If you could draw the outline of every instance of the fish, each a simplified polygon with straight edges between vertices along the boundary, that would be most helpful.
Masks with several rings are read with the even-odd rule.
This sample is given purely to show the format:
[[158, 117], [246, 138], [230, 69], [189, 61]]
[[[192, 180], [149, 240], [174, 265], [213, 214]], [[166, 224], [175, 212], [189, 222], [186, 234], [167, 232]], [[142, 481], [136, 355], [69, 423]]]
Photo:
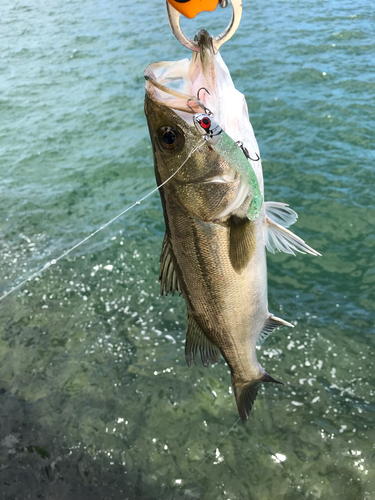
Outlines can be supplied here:
[[[295, 326], [268, 311], [266, 248], [274, 253], [276, 249], [293, 255], [297, 252], [321, 255], [288, 229], [297, 219], [297, 214], [285, 203], [264, 201], [264, 183], [259, 150], [249, 118], [245, 97], [235, 88], [228, 69], [219, 52], [214, 54], [211, 37], [206, 30], [200, 30], [195, 37], [201, 51], [193, 53], [191, 60], [153, 63], [146, 68], [145, 110], [154, 156], [155, 177], [159, 188], [166, 229], [160, 259], [160, 271], [161, 295], [169, 293], [183, 295], [187, 308], [187, 323], [185, 353], [187, 365], [196, 364], [200, 355], [203, 365], [207, 366], [219, 362], [222, 356], [230, 368], [232, 385], [239, 415], [242, 421], [246, 422], [252, 409], [261, 383], [281, 383], [266, 372], [257, 359], [256, 348], [279, 326]], [[221, 137], [222, 146], [215, 147], [215, 129]], [[211, 127], [201, 125], [207, 118]], [[250, 210], [255, 198], [258, 206]]]

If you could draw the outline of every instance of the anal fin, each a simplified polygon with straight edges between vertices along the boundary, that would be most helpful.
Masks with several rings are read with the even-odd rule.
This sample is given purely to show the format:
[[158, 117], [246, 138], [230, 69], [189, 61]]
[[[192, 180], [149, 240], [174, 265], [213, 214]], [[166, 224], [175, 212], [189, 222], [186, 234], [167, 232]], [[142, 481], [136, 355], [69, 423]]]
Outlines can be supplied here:
[[232, 217], [230, 221], [230, 245], [229, 254], [232, 265], [236, 272], [240, 272], [246, 267], [250, 259], [254, 253], [256, 244], [254, 234], [254, 224], [249, 220], [236, 217]]
[[161, 295], [165, 294], [167, 296], [170, 291], [173, 296], [176, 291], [181, 296], [181, 289], [178, 277], [176, 271], [174, 267], [172, 255], [172, 250], [169, 238], [166, 233], [164, 238], [160, 260], [159, 280], [161, 283]]
[[200, 351], [202, 362], [205, 367], [220, 361], [220, 351], [207, 337], [193, 318], [188, 313], [188, 318], [185, 348], [185, 357], [188, 366], [191, 366], [192, 359], [197, 367], [197, 361], [198, 351]]
[[286, 321], [271, 314], [267, 320], [266, 321], [262, 331], [257, 341], [257, 345], [262, 345], [267, 338], [274, 330], [275, 329], [281, 326], [286, 326], [294, 328], [294, 325]]

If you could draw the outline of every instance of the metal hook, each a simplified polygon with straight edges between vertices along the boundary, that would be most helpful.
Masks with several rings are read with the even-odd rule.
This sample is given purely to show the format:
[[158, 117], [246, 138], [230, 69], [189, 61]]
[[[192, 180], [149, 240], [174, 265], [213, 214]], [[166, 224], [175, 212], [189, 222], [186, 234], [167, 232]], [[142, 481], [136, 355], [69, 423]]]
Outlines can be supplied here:
[[199, 95], [199, 94], [201, 90], [205, 90], [209, 95], [211, 95], [209, 91], [204, 87], [201, 87], [197, 92], [197, 97], [199, 105], [201, 106], [205, 113], [209, 115], [210, 116], [214, 115], [213, 114], [209, 108], [205, 107], [202, 101], [200, 100]]
[[260, 160], [260, 156], [255, 152], [255, 154], [257, 157], [256, 159], [252, 159], [248, 153], [248, 156], [246, 157], [252, 161], [258, 161]]
[[189, 107], [195, 114], [195, 112], [191, 106], [189, 104], [190, 101], [196, 102], [204, 111], [207, 115], [211, 116], [214, 114], [206, 107], [205, 107], [204, 103], [200, 100], [199, 95], [199, 94], [201, 90], [205, 90], [209, 95], [211, 95], [209, 91], [204, 87], [201, 87], [197, 92], [197, 100], [190, 98], [187, 101], [187, 107]]
[[188, 106], [195, 115], [196, 113], [193, 108], [189, 105], [189, 102], [192, 101], [198, 104], [204, 111], [207, 115], [211, 116], [214, 114], [208, 108], [204, 106], [203, 102], [198, 99], [197, 100], [193, 98], [189, 98], [187, 101], [187, 108]]
[[191, 109], [194, 114], [195, 114], [195, 112], [193, 108], [189, 105], [189, 102], [192, 101], [196, 102], [194, 99], [190, 98], [187, 100], [187, 107], [189, 107]]
[[[212, 38], [213, 49], [214, 55], [218, 52], [221, 45], [231, 38], [239, 26], [242, 14], [242, 0], [231, 0], [233, 11], [231, 20], [228, 26], [224, 31], [224, 32], [217, 36]], [[198, 43], [185, 36], [181, 29], [179, 20], [180, 16], [180, 13], [166, 1], [167, 14], [170, 26], [174, 35], [180, 43], [189, 49], [196, 52], [201, 52]]]
[[243, 152], [248, 159], [255, 162], [260, 160], [260, 156], [255, 152], [255, 155], [258, 157], [255, 159], [251, 158], [251, 157], [247, 149], [243, 144], [242, 141], [237, 141], [236, 143]]
[[199, 94], [201, 90], [205, 90], [209, 95], [211, 95], [209, 91], [204, 87], [201, 87], [197, 92], [197, 96], [198, 100], [200, 100], [199, 95]]

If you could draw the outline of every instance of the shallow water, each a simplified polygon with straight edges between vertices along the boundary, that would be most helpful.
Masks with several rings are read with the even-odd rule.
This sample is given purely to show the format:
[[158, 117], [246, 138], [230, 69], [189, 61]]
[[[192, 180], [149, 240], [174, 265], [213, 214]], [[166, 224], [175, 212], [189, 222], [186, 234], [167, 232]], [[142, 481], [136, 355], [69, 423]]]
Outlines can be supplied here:
[[[294, 330], [277, 329], [259, 352], [260, 363], [285, 386], [263, 386], [247, 425], [239, 423], [218, 447], [238, 417], [225, 362], [211, 368], [187, 368], [184, 359], [185, 302], [179, 297], [159, 298], [158, 261], [165, 227], [157, 193], [0, 304], [0, 498], [122, 499], [283, 500], [315, 499], [368, 500], [375, 498], [374, 446], [375, 380], [373, 361], [375, 351], [373, 170], [374, 150], [374, 12], [372, 2], [326, 0], [316, 2], [275, 0], [246, 4], [238, 33], [221, 51], [238, 89], [246, 95], [249, 111], [262, 156], [267, 200], [288, 202], [300, 215], [294, 230], [324, 257], [268, 255], [270, 311], [296, 324]], [[163, 4], [156, 1], [131, 4], [114, 1], [3, 0], [0, 7], [0, 214], [0, 291], [5, 292], [155, 187], [152, 153], [143, 108], [145, 66], [151, 62], [191, 57], [170, 33]], [[222, 31], [230, 15], [230, 8], [182, 22], [190, 36], [202, 26], [214, 34]]]

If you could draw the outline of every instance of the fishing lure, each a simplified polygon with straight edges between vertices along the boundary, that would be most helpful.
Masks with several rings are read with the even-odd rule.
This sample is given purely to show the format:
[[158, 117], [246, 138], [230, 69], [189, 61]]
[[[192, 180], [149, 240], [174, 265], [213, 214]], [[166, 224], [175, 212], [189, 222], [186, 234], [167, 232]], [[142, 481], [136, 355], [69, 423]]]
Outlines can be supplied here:
[[[256, 175], [249, 161], [250, 157], [247, 150], [243, 147], [242, 143], [237, 143], [227, 134], [223, 130], [218, 123], [213, 120], [207, 113], [199, 113], [194, 115], [193, 119], [196, 129], [201, 133], [207, 144], [241, 175], [246, 179], [251, 188], [253, 193], [253, 197], [247, 212], [247, 216], [249, 220], [254, 221], [258, 218], [263, 204], [263, 198], [261, 193]], [[259, 161], [259, 156], [255, 161]]]

